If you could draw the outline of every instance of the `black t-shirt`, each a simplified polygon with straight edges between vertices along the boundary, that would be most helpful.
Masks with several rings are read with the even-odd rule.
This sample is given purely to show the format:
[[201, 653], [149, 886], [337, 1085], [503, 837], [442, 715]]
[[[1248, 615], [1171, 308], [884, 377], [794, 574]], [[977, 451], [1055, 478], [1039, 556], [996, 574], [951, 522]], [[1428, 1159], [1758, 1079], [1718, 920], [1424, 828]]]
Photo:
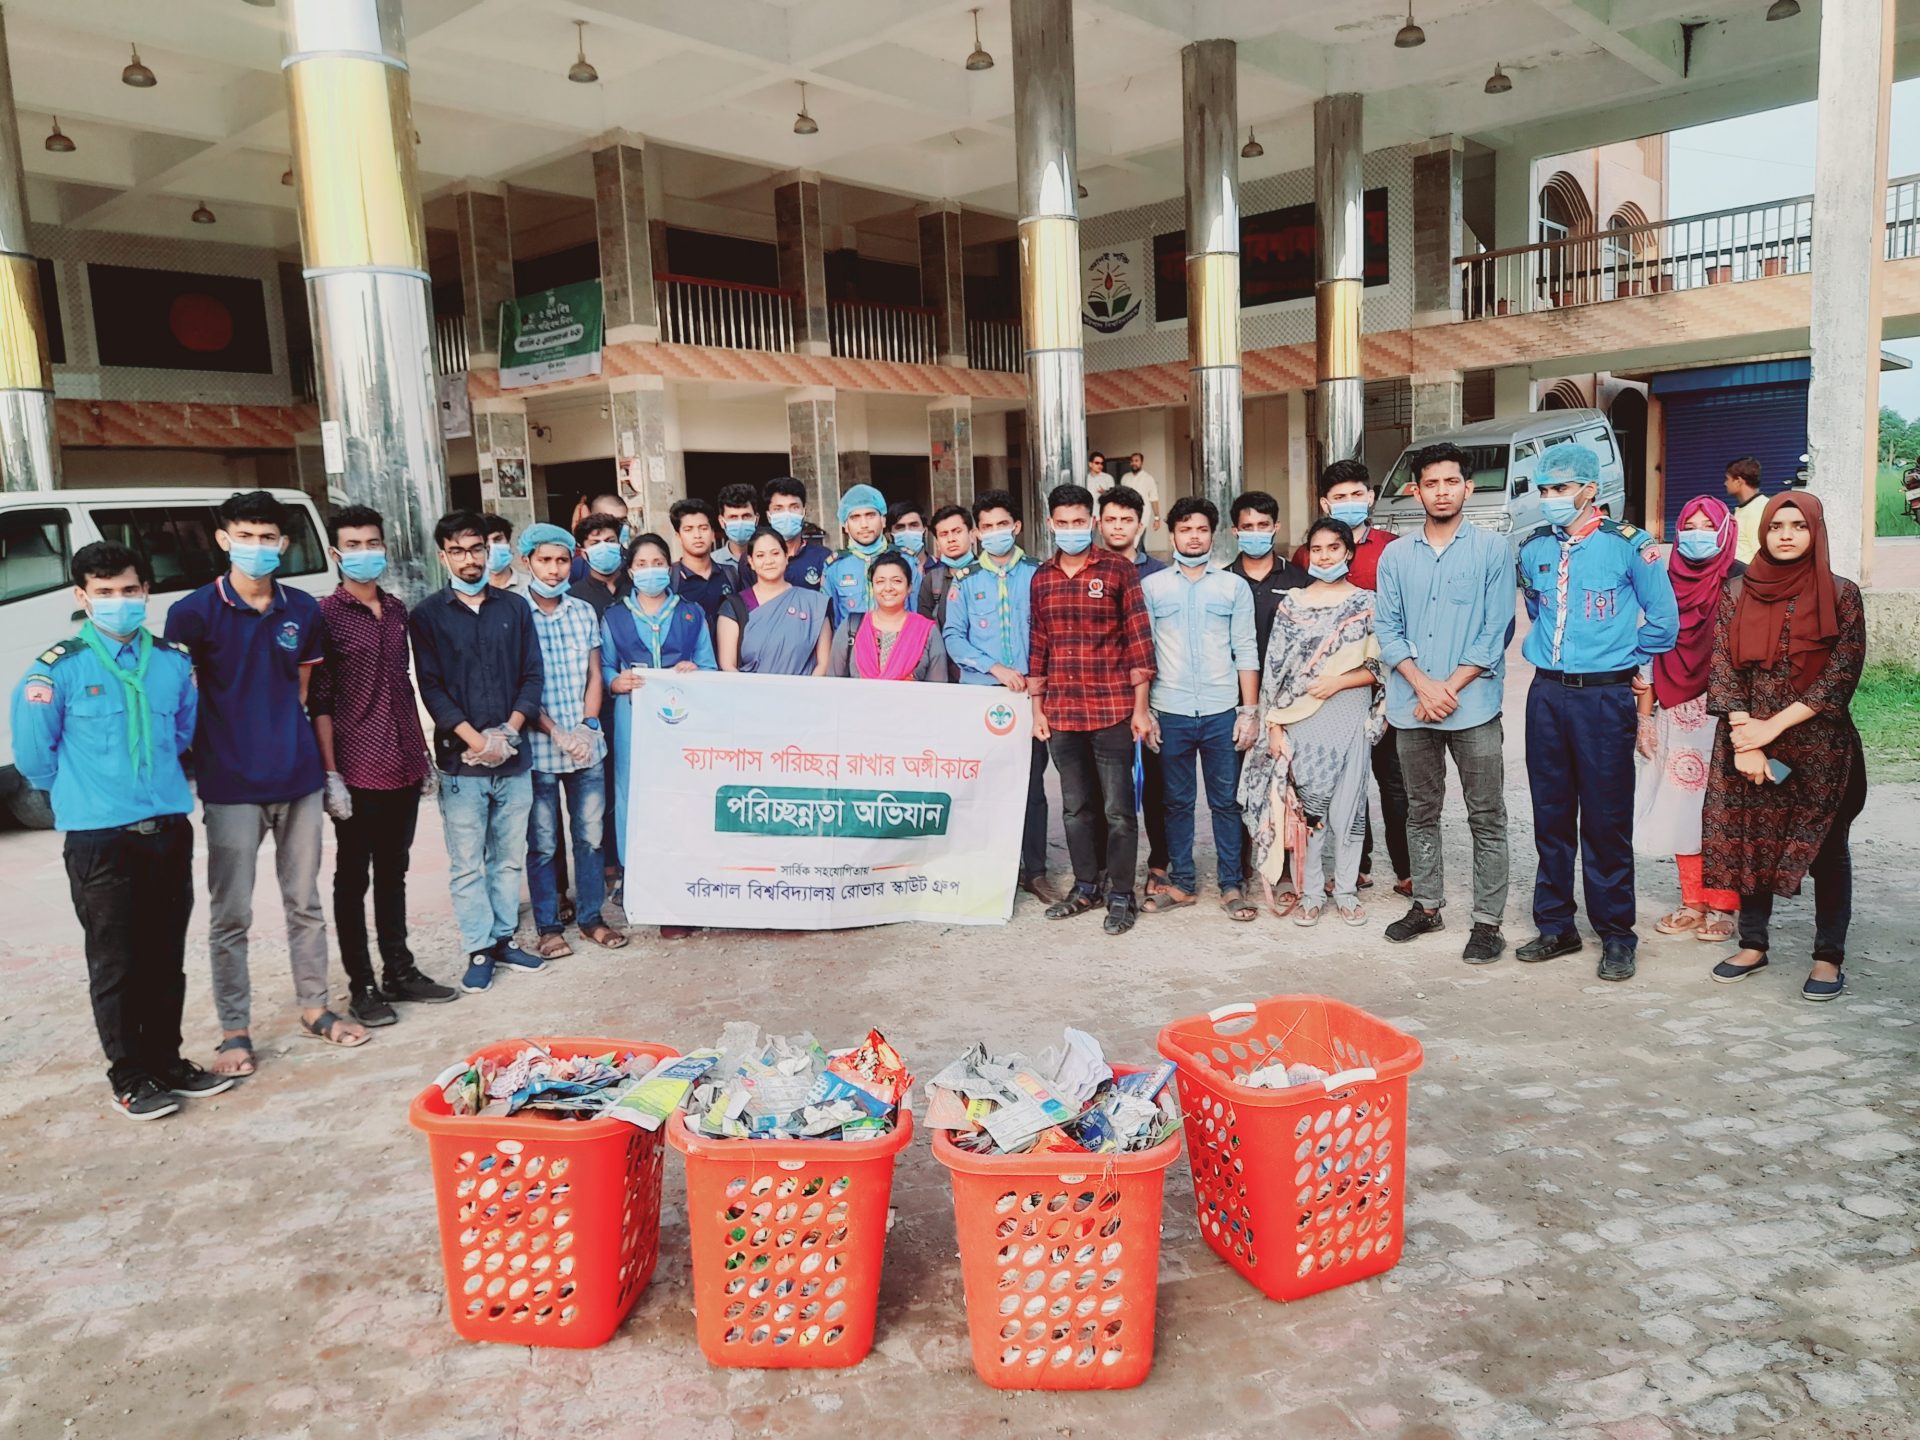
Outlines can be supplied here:
[[1256, 609], [1255, 619], [1257, 650], [1263, 674], [1270, 633], [1280, 596], [1288, 590], [1305, 587], [1311, 583], [1311, 578], [1306, 572], [1283, 557], [1275, 555], [1272, 567], [1264, 578], [1256, 581], [1247, 575], [1244, 556], [1238, 558], [1226, 568], [1247, 582], [1252, 590]]

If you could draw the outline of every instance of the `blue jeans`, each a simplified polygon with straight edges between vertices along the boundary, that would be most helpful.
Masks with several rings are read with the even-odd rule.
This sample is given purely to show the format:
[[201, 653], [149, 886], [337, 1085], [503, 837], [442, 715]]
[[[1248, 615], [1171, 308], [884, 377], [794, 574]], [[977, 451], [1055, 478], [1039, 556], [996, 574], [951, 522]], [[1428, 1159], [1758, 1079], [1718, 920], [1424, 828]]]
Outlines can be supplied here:
[[520, 885], [527, 849], [528, 817], [534, 792], [530, 773], [505, 776], [442, 776], [439, 801], [449, 862], [452, 906], [464, 949], [469, 955], [488, 950], [497, 942], [511, 937], [517, 927]]
[[1236, 795], [1240, 759], [1232, 741], [1237, 711], [1232, 709], [1208, 717], [1156, 712], [1161, 734], [1160, 759], [1164, 790], [1165, 821], [1171, 883], [1183, 892], [1193, 893], [1198, 885], [1194, 859], [1195, 807], [1197, 798], [1196, 761], [1203, 773], [1216, 850], [1217, 880], [1222, 892], [1241, 886], [1243, 838], [1240, 807]]
[[535, 923], [539, 934], [559, 934], [564, 928], [559, 920], [555, 859], [559, 844], [560, 793], [564, 790], [571, 831], [572, 863], [576, 897], [576, 922], [583, 930], [600, 922], [605, 886], [601, 852], [605, 809], [604, 769], [599, 763], [564, 775], [532, 771], [532, 802], [529, 826], [528, 881]]

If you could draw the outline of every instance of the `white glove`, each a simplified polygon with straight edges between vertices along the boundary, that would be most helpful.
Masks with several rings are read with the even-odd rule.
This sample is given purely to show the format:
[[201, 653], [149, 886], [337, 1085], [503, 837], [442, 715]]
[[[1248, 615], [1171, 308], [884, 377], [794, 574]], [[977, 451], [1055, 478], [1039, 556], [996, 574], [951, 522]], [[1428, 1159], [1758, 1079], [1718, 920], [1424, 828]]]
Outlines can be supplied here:
[[1259, 735], [1258, 706], [1240, 706], [1238, 710], [1233, 732], [1233, 744], [1236, 751], [1248, 751], [1255, 743]]
[[437, 795], [439, 788], [439, 771], [429, 754], [426, 773], [420, 785], [420, 793], [425, 798], [433, 798]]
[[482, 732], [485, 743], [481, 749], [468, 751], [463, 757], [466, 763], [491, 768], [503, 764], [513, 757], [517, 749], [517, 737], [511, 728], [503, 725]]
[[590, 765], [602, 759], [605, 753], [605, 738], [602, 730], [584, 723], [571, 733], [571, 739], [577, 743], [578, 749], [573, 753], [577, 762], [583, 765]]
[[327, 771], [325, 777], [323, 805], [327, 813], [336, 820], [344, 821], [352, 818], [353, 810], [351, 794], [343, 776], [338, 771]]
[[1150, 730], [1144, 742], [1147, 749], [1157, 754], [1162, 748], [1162, 737], [1160, 721], [1157, 713], [1151, 713], [1150, 718]]

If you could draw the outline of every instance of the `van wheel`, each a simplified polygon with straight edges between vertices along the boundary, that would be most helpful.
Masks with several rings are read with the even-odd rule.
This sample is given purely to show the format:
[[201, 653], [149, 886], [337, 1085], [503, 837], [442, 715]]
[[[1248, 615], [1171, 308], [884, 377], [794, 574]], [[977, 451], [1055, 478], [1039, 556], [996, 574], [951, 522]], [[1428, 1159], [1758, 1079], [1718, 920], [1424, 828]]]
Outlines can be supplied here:
[[48, 793], [22, 784], [11, 797], [7, 803], [13, 817], [23, 828], [35, 830], [48, 830], [54, 827], [54, 818]]

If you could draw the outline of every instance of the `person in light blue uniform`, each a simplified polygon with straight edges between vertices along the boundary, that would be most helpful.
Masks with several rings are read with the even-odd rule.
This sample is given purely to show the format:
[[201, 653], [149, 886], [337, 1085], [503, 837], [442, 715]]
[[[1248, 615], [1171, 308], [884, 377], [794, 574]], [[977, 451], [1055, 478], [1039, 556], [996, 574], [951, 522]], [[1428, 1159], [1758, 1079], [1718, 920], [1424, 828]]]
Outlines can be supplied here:
[[[871, 562], [888, 548], [886, 516], [887, 503], [881, 492], [872, 485], [860, 484], [850, 487], [840, 500], [837, 516], [848, 543], [827, 566], [822, 588], [832, 603], [832, 623], [836, 629], [850, 617], [866, 613], [873, 605], [870, 571]], [[920, 576], [920, 555], [906, 555], [911, 572], [909, 595], [919, 588]]]
[[1563, 441], [1544, 452], [1535, 475], [1547, 524], [1524, 540], [1518, 554], [1519, 579], [1532, 627], [1523, 643], [1523, 656], [1536, 668], [1526, 707], [1526, 756], [1539, 861], [1533, 909], [1539, 936], [1515, 952], [1521, 961], [1538, 962], [1580, 951], [1573, 889], [1575, 845], [1579, 846], [1588, 918], [1603, 943], [1598, 978], [1623, 982], [1636, 972], [1635, 898], [1632, 836], [1637, 718], [1632, 681], [1654, 656], [1672, 649], [1678, 637], [1678, 608], [1667, 570], [1650, 535], [1602, 514], [1595, 506], [1599, 477], [1598, 456], [1586, 445]]

